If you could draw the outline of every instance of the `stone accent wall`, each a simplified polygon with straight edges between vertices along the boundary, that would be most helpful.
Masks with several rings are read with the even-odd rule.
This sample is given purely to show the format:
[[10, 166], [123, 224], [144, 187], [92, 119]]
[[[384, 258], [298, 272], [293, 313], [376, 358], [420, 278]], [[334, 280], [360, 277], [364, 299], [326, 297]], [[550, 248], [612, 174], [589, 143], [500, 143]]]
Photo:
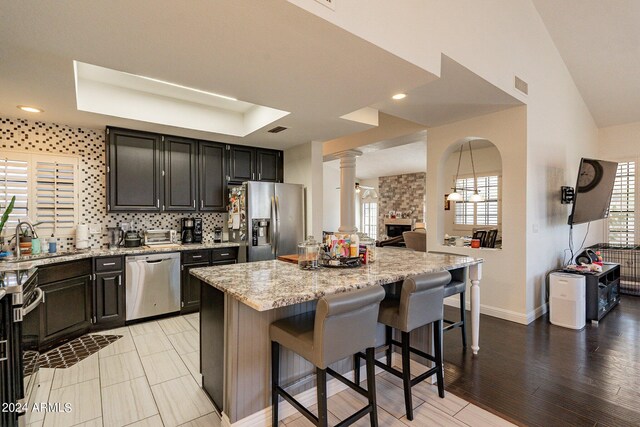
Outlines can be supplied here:
[[414, 173], [412, 174], [407, 174], [383, 177], [378, 178], [379, 193], [378, 204], [378, 236], [382, 236], [386, 234], [384, 223], [384, 219], [389, 211], [398, 211], [408, 214], [409, 218], [413, 219], [417, 222], [424, 222], [425, 190], [425, 185], [426, 173]]
[[[101, 235], [90, 235], [90, 244], [92, 248], [106, 247], [108, 240], [105, 227], [115, 227], [121, 222], [134, 221], [138, 229], [143, 228], [180, 229], [180, 217], [203, 217], [203, 229], [205, 241], [210, 237], [215, 226], [225, 226], [227, 214], [221, 213], [164, 213], [106, 214], [106, 196], [105, 129], [77, 128], [65, 125], [12, 118], [0, 118], [0, 149], [7, 149], [15, 151], [72, 155], [79, 157], [80, 171], [79, 179], [80, 183], [79, 217], [81, 223], [101, 225]], [[59, 237], [58, 241], [59, 251], [74, 249], [75, 237]]]

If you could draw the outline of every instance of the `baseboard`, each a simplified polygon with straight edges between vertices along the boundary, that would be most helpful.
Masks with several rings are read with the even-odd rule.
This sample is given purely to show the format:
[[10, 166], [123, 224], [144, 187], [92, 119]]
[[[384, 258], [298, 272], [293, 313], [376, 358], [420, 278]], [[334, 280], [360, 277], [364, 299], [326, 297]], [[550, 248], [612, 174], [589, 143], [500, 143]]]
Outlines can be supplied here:
[[[546, 312], [546, 305], [539, 308], [527, 314], [496, 307], [480, 304], [480, 313], [490, 316], [526, 325], [530, 323], [538, 317], [542, 315]], [[445, 305], [460, 308], [459, 298], [449, 298], [445, 299]], [[471, 310], [470, 302], [466, 301], [466, 310]]]
[[527, 314], [527, 324], [528, 324], [534, 321], [538, 318], [546, 314], [548, 310], [548, 303], [545, 302], [545, 303], [535, 309]]
[[[232, 424], [226, 414], [222, 412], [221, 419], [221, 423], [222, 427], [262, 427], [271, 425], [272, 410], [271, 405]], [[310, 407], [317, 403], [316, 392], [315, 387], [298, 394], [293, 397], [305, 407]], [[328, 397], [332, 396], [348, 388], [345, 384], [334, 378], [327, 381], [327, 393]], [[282, 420], [298, 412], [293, 406], [286, 401], [279, 402], [279, 419]], [[366, 378], [366, 367], [363, 360], [362, 365], [360, 370], [362, 379]], [[353, 382], [355, 372], [351, 371], [342, 375]], [[382, 369], [376, 367], [376, 374], [382, 372]], [[378, 359], [383, 361], [383, 358]]]

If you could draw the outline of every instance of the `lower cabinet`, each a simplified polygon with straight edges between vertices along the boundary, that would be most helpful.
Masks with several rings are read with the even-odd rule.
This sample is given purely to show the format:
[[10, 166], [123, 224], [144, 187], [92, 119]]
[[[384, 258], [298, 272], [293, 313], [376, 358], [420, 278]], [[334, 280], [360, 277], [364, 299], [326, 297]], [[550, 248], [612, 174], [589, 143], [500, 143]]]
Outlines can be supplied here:
[[116, 272], [108, 272], [96, 273], [94, 284], [95, 303], [94, 314], [94, 321], [96, 325], [113, 327], [124, 326], [125, 322], [125, 298], [123, 274], [121, 270]]
[[191, 264], [182, 266], [181, 277], [181, 314], [199, 311], [200, 305], [200, 280], [191, 275], [190, 274], [190, 270], [194, 268], [210, 266], [208, 262], [207, 263]]
[[44, 303], [40, 305], [40, 348], [47, 347], [48, 344], [54, 344], [61, 339], [67, 337], [74, 338], [89, 331], [91, 324], [92, 301], [90, 281], [92, 276], [87, 275], [50, 283], [40, 286], [45, 295]]

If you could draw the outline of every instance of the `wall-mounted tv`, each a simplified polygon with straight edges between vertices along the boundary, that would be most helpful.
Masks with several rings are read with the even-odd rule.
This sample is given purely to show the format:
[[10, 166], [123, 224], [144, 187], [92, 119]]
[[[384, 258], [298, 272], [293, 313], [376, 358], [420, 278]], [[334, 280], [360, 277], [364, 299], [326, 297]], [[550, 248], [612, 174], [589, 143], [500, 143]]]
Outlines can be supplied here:
[[584, 158], [582, 158], [580, 164], [571, 215], [569, 216], [568, 223], [570, 225], [585, 223], [596, 220], [607, 218], [609, 213], [609, 208], [617, 170], [617, 163], [615, 162]]

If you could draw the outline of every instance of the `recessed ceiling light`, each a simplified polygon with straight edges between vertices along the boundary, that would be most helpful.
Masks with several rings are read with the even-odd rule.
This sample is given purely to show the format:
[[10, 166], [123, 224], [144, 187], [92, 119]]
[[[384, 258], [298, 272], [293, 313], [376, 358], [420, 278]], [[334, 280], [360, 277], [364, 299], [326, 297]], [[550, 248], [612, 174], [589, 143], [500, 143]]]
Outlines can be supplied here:
[[396, 100], [400, 100], [405, 98], [406, 96], [406, 94], [404, 93], [399, 93], [392, 96], [392, 99]]
[[26, 112], [36, 113], [40, 113], [44, 111], [44, 110], [41, 109], [36, 107], [31, 106], [19, 105], [16, 107]]

